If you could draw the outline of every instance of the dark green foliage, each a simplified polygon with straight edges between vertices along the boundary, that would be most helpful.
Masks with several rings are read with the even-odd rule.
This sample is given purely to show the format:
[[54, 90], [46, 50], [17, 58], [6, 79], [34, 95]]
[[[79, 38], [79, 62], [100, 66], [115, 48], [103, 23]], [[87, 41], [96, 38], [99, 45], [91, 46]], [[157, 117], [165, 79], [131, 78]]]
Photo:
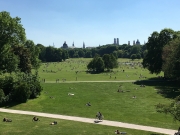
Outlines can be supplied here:
[[[37, 69], [40, 67], [40, 60], [38, 59], [40, 51], [40, 47], [41, 47], [43, 51], [43, 48], [40, 44], [38, 48], [38, 46], [35, 46], [33, 41], [29, 40], [28, 39], [25, 43], [26, 36], [25, 38], [25, 30], [20, 23], [21, 23], [20, 18], [18, 17], [12, 18], [8, 12], [2, 11], [4, 12], [0, 12], [0, 73], [4, 74], [5, 77], [1, 78], [0, 79], [0, 103], [5, 102], [12, 102], [16, 101], [21, 102], [25, 102], [30, 98], [34, 98], [38, 96], [42, 90], [42, 86], [41, 88], [40, 83], [38, 80], [38, 75], [37, 73], [33, 74], [31, 72], [32, 68]], [[5, 74], [6, 73], [11, 73], [9, 74]], [[56, 53], [54, 54], [60, 55]]]
[[62, 54], [62, 58], [64, 61], [69, 58], [69, 56], [67, 50], [63, 50]]
[[102, 59], [98, 54], [95, 54], [95, 58], [94, 56], [93, 60], [91, 60], [87, 66], [88, 70], [92, 70], [98, 72], [103, 72], [105, 68], [106, 69], [109, 71], [109, 70], [117, 67], [118, 65], [117, 60], [114, 56], [113, 54], [105, 54]]
[[163, 66], [162, 68], [165, 73], [166, 77], [170, 78], [174, 78], [180, 80], [180, 54], [179, 56], [180, 52], [180, 39], [177, 39], [172, 41], [163, 48], [162, 58], [164, 62], [163, 61]]
[[79, 57], [84, 57], [85, 56], [85, 52], [81, 49], [79, 49], [78, 54]]
[[96, 60], [95, 65], [96, 69], [94, 69], [98, 72], [103, 72], [104, 70], [104, 62], [101, 57], [98, 57]]
[[18, 82], [21, 82], [26, 83], [30, 91], [29, 92], [30, 95], [28, 96], [31, 98], [35, 98], [40, 95], [40, 93], [42, 90], [42, 88], [38, 79], [38, 72], [35, 72], [35, 74], [24, 74], [20, 73], [18, 76]]
[[[62, 62], [60, 61], [65, 60], [69, 58], [67, 51], [63, 49], [59, 48], [55, 48], [51, 46], [46, 47], [40, 44], [37, 45], [37, 47], [41, 50], [37, 50], [40, 51], [39, 55], [39, 59], [43, 62]], [[39, 64], [38, 67], [39, 69]], [[36, 60], [37, 62], [37, 59]]]
[[20, 60], [18, 67], [19, 68], [21, 72], [30, 73], [32, 68], [31, 59], [32, 54], [31, 53], [29, 49], [23, 46], [14, 46], [13, 49], [14, 54], [18, 56], [19, 58], [19, 62]]
[[25, 30], [20, 23], [21, 23], [21, 19], [18, 17], [12, 18], [8, 12], [4, 11], [2, 12], [0, 12], [0, 27], [1, 25], [0, 30], [0, 47], [5, 46], [3, 45], [9, 44], [14, 45], [20, 43], [24, 43], [25, 39], [26, 39], [25, 34]]
[[88, 69], [91, 70], [95, 71], [96, 72], [103, 72], [105, 67], [104, 68], [104, 63], [102, 59], [102, 58], [97, 55], [89, 62], [89, 64], [87, 66]]
[[92, 52], [88, 50], [87, 52], [86, 50], [85, 57], [86, 58], [92, 58]]
[[19, 83], [15, 84], [14, 89], [12, 92], [12, 100], [18, 102], [26, 102], [27, 100], [30, 96], [30, 89], [28, 84], [24, 82], [17, 82]]
[[137, 55], [136, 54], [132, 54], [131, 57], [132, 61], [133, 60], [137, 58]]
[[146, 43], [147, 53], [144, 58], [142, 63], [145, 69], [146, 67], [151, 73], [155, 73], [158, 74], [162, 71], [162, 67], [163, 63], [162, 56], [163, 47], [172, 40], [176, 38], [177, 38], [176, 32], [170, 29], [163, 29], [160, 33], [156, 32], [154, 32], [150, 35], [152, 36], [148, 38], [148, 42]]
[[3, 103], [5, 97], [4, 93], [2, 89], [0, 89], [0, 104]]
[[105, 66], [106, 69], [109, 70], [117, 67], [118, 65], [117, 60], [114, 56], [113, 54], [108, 55], [110, 54], [105, 54], [104, 56], [103, 54], [103, 59]]
[[13, 89], [15, 80], [12, 76], [6, 76], [4, 80], [3, 78], [1, 81], [1, 87], [0, 85], [1, 89], [3, 89], [5, 96], [9, 95]]
[[46, 47], [41, 44], [37, 44], [36, 46], [40, 49], [39, 58], [42, 62], [45, 62], [46, 60], [45, 56], [46, 52]]
[[[20, 23], [21, 23], [21, 19], [18, 17], [12, 18], [8, 12], [5, 11], [1, 12], [0, 13], [0, 70], [6, 70], [6, 72], [12, 72], [12, 70], [15, 70], [17, 66], [17, 64], [13, 62], [17, 62], [17, 59], [10, 56], [14, 56], [11, 51], [11, 47], [15, 45], [24, 43], [25, 39], [26, 39], [25, 34], [25, 30]], [[8, 62], [7, 61], [7, 60], [13, 60]], [[12, 69], [11, 67], [12, 65]]]
[[130, 55], [134, 54], [138, 55], [136, 54], [141, 54], [141, 46], [139, 45], [135, 45], [129, 50], [131, 50], [130, 53]]
[[38, 79], [38, 73], [32, 74], [31, 73], [27, 74], [18, 72], [15, 76], [7, 76], [3, 79], [0, 80], [0, 89], [2, 89], [4, 96], [4, 102], [14, 102], [12, 101], [21, 102], [25, 102], [30, 98], [35, 98], [41, 94], [42, 88]]
[[178, 98], [174, 98], [176, 99], [169, 104], [164, 104], [158, 103], [160, 104], [156, 105], [156, 108], [157, 112], [162, 113], [168, 114], [172, 115], [173, 119], [179, 121], [180, 121], [180, 96], [176, 97]]
[[28, 48], [29, 52], [30, 50], [31, 55], [30, 59], [32, 67], [32, 68], [37, 69], [40, 67], [40, 60], [38, 59], [40, 51], [40, 48], [36, 46], [35, 45], [33, 41], [29, 40], [26, 41], [24, 46], [27, 48]]
[[[146, 48], [145, 45], [137, 45], [133, 46], [125, 44], [121, 45], [112, 45], [114, 44], [105, 45], [90, 49], [88, 48], [69, 48], [65, 49], [55, 48], [51, 46], [46, 47], [40, 44], [37, 45], [40, 49], [39, 59], [44, 62], [55, 62], [64, 60], [70, 58], [91, 58], [95, 56], [95, 54], [99, 54], [101, 57], [105, 54], [113, 54], [116, 59], [119, 58], [130, 58], [131, 54], [140, 54], [141, 57], [140, 58], [144, 56], [143, 53], [144, 52]], [[60, 49], [62, 53], [55, 53], [55, 50], [59, 49]], [[61, 57], [60, 58], [60, 60], [58, 59], [57, 61], [57, 56]], [[54, 55], [57, 54], [59, 55]]]

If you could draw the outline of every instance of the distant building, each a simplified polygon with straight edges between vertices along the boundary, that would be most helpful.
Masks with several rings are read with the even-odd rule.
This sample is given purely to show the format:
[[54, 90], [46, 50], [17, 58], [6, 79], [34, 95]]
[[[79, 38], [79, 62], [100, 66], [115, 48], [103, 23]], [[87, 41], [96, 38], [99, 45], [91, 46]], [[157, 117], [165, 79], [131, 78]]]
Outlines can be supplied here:
[[83, 50], [85, 47], [85, 43], [83, 41]]
[[71, 47], [70, 45], [68, 48], [68, 49], [72, 49], [76, 48], [74, 44], [74, 40]]
[[67, 43], [65, 42], [67, 41], [65, 41], [62, 47], [62, 48], [67, 49], [68, 47]]
[[114, 45], [116, 45], [116, 38], [114, 38]]
[[140, 42], [137, 38], [136, 45], [140, 45]]
[[133, 42], [133, 45], [135, 45], [135, 39]]
[[119, 38], [114, 38], [114, 45], [119, 45]]
[[117, 45], [119, 45], [119, 38], [117, 38]]
[[130, 45], [130, 41], [128, 41], [128, 45]]

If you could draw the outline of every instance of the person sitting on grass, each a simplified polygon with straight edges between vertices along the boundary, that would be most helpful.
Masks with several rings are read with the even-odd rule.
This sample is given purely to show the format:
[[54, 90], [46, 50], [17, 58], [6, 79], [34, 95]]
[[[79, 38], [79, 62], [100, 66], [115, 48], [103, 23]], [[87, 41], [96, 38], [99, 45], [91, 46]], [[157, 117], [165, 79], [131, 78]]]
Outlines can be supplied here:
[[40, 121], [39, 118], [38, 119], [35, 115], [32, 120], [33, 121]]
[[89, 102], [85, 104], [87, 105], [85, 106], [91, 106], [90, 102]]
[[97, 119], [102, 120], [103, 118], [103, 114], [102, 116], [101, 112], [98, 112], [96, 116], [96, 118], [99, 118]]

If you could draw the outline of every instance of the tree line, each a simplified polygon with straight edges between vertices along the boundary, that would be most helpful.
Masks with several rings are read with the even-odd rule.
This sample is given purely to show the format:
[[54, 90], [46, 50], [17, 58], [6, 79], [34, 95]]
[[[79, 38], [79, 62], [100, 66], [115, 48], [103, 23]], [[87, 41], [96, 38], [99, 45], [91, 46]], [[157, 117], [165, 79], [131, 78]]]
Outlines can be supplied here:
[[95, 48], [90, 49], [86, 48], [76, 48], [70, 49], [72, 48], [66, 49], [60, 48], [56, 48], [52, 46], [47, 46], [47, 47], [41, 44], [37, 44], [37, 45], [40, 49], [39, 59], [43, 62], [54, 62], [63, 61], [69, 58], [95, 58], [93, 57], [97, 54], [102, 57], [105, 54], [112, 54], [117, 58], [126, 58], [135, 59], [139, 59], [143, 58], [146, 53], [146, 46], [144, 45], [135, 45], [133, 46], [125, 44], [121, 45], [115, 45], [111, 44], [107, 45], [103, 45]]

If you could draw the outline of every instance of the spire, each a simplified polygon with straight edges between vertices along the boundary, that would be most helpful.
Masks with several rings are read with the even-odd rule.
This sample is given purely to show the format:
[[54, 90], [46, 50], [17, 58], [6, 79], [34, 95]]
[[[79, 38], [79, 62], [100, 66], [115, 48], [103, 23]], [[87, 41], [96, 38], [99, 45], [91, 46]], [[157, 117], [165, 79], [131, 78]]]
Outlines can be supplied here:
[[83, 48], [85, 48], [85, 44], [83, 40]]

